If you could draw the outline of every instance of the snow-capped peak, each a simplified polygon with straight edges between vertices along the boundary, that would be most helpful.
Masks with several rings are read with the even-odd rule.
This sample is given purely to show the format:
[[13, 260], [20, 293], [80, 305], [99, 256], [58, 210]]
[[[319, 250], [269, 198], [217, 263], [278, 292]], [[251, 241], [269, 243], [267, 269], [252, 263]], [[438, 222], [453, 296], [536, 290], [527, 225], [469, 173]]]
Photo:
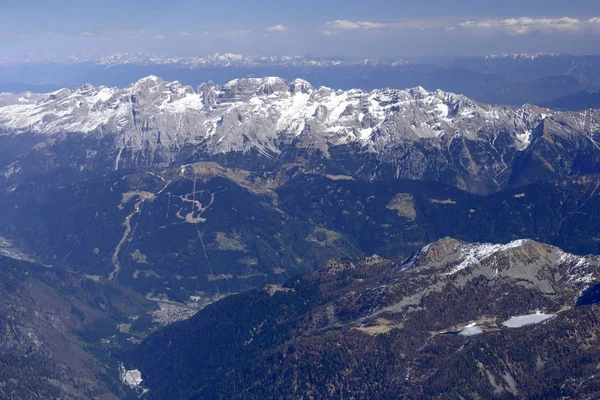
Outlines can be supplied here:
[[[45, 61], [71, 63], [88, 63], [108, 67], [113, 67], [125, 65], [148, 65], [175, 66], [183, 68], [196, 69], [216, 67], [227, 67], [232, 66], [246, 68], [265, 67], [338, 68], [336, 67], [362, 66], [392, 68], [398, 68], [409, 64], [404, 60], [391, 61], [366, 59], [362, 60], [346, 60], [318, 58], [303, 54], [297, 55], [268, 56], [260, 55], [249, 55], [230, 53], [215, 53], [203, 56], [187, 55], [166, 55], [136, 52], [129, 53], [119, 53], [101, 56], [90, 53], [77, 54], [64, 57], [48, 56], [41, 56], [35, 61]], [[5, 60], [12, 60], [10, 57]], [[5, 59], [0, 59], [1, 63]]]
[[530, 134], [544, 117], [529, 108], [494, 107], [482, 105], [463, 96], [438, 90], [431, 92], [421, 87], [403, 90], [393, 89], [380, 89], [369, 92], [356, 89], [344, 91], [325, 87], [315, 88], [307, 81], [299, 79], [289, 82], [277, 77], [235, 79], [222, 86], [209, 83], [200, 85], [197, 89], [174, 82], [167, 82], [156, 76], [148, 76], [124, 88], [97, 87], [86, 85], [74, 90], [64, 89], [46, 94], [0, 95], [0, 130], [6, 134], [32, 133], [52, 136], [67, 133], [113, 135], [117, 149], [159, 151], [172, 154], [185, 145], [201, 145], [207, 153], [245, 152], [253, 149], [270, 156], [278, 154], [281, 143], [292, 143], [301, 147], [319, 148], [326, 153], [329, 146], [357, 143], [368, 151], [383, 153], [403, 142], [426, 140], [439, 144], [459, 136], [472, 140], [493, 141], [496, 135], [507, 132], [512, 135], [512, 145], [520, 151], [529, 145]]
[[[580, 290], [589, 286], [600, 271], [600, 258], [593, 256], [579, 256], [567, 253], [556, 247], [544, 244], [528, 239], [522, 239], [503, 244], [481, 243], [469, 243], [450, 238], [445, 238], [425, 246], [411, 261], [409, 266], [419, 268], [434, 268], [440, 275], [451, 277], [464, 271], [471, 274], [473, 269], [487, 271], [487, 275], [491, 277], [498, 275], [516, 276], [534, 281], [542, 269], [557, 269], [552, 272], [554, 278], [562, 284], [576, 287]], [[529, 268], [523, 271], [523, 266], [531, 264], [531, 260], [535, 260], [536, 269]]]
[[532, 61], [538, 58], [544, 58], [542, 57], [551, 58], [559, 57], [561, 55], [557, 53], [548, 53], [538, 52], [536, 53], [512, 53], [494, 54], [482, 56], [481, 58], [488, 60], [504, 59], [519, 60], [527, 60]]

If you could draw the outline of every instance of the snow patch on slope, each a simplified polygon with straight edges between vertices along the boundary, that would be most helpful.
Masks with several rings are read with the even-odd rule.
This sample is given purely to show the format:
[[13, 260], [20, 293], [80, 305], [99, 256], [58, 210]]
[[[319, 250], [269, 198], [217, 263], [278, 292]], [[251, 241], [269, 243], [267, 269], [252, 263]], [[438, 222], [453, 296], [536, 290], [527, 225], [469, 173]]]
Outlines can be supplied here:
[[523, 326], [541, 323], [551, 318], [555, 317], [555, 314], [546, 314], [539, 312], [532, 314], [518, 316], [514, 316], [507, 320], [502, 323], [503, 326], [510, 328], [518, 328]]
[[119, 374], [122, 382], [130, 388], [133, 389], [141, 389], [141, 385], [143, 381], [141, 371], [135, 369], [131, 370], [127, 370], [123, 364], [124, 363], [119, 363]]
[[483, 331], [476, 323], [472, 323], [472, 324], [467, 325], [463, 330], [459, 332], [459, 335], [464, 336], [472, 336], [480, 334], [484, 333], [483, 332]]

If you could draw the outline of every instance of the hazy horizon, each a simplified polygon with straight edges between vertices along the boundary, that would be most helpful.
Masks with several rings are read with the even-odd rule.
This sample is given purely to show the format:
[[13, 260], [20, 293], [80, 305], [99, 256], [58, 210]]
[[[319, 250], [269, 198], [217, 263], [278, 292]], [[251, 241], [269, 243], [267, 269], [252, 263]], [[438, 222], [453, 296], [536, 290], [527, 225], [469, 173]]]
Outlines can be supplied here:
[[58, 57], [90, 52], [99, 56], [120, 53], [144, 52], [167, 56], [178, 55], [199, 56], [215, 53], [238, 53], [246, 55], [267, 55], [312, 54], [319, 57], [370, 58], [387, 59], [513, 53], [538, 53], [600, 54], [600, 7], [596, 1], [584, 0], [570, 2], [533, 0], [525, 3], [513, 0], [505, 1], [501, 10], [493, 4], [471, 0], [454, 1], [434, 0], [424, 4], [407, 1], [374, 0], [370, 2], [332, 0], [326, 3], [310, 0], [294, 4], [263, 0], [250, 3], [239, 0], [229, 0], [217, 2], [177, 0], [168, 2], [135, 0], [122, 4], [114, 0], [89, 3], [61, 0], [50, 3], [37, 0], [27, 0], [20, 2], [2, 2], [0, 37], [0, 51], [4, 58], [24, 59], [32, 55], [43, 56], [52, 54]]

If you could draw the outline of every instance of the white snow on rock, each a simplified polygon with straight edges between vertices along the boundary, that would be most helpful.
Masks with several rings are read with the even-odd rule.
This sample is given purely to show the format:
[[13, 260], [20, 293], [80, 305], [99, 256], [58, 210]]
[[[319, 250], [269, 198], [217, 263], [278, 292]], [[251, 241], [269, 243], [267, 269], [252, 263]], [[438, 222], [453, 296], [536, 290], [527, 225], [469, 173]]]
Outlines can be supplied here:
[[527, 315], [517, 316], [512, 317], [506, 321], [503, 322], [502, 325], [509, 328], [517, 328], [528, 325], [541, 323], [551, 318], [555, 317], [555, 314], [545, 314], [538, 311], [537, 313]]
[[[72, 54], [67, 56], [37, 57], [36, 61], [46, 61], [70, 63], [91, 63], [107, 67], [126, 65], [137, 65], [141, 66], [150, 65], [166, 65], [189, 69], [200, 69], [208, 67], [240, 67], [245, 68], [268, 67], [314, 67], [327, 68], [343, 66], [363, 66], [397, 68], [410, 64], [405, 60], [399, 60], [391, 61], [375, 59], [349, 60], [315, 58], [307, 55], [283, 55], [279, 56], [247, 55], [231, 53], [215, 53], [204, 56], [176, 56], [170, 55], [166, 56], [149, 53], [134, 52], [132, 53], [118, 53], [109, 55], [99, 56], [90, 53]], [[0, 57], [0, 62], [10, 59]]]
[[453, 268], [454, 269], [450, 272], [446, 275], [451, 275], [471, 266], [479, 263], [489, 257], [499, 252], [523, 246], [527, 241], [527, 239], [521, 239], [505, 244], [491, 244], [487, 243], [479, 244], [467, 244], [462, 250], [464, 258], [462, 262]]
[[488, 140], [492, 132], [512, 130], [514, 146], [520, 149], [527, 147], [529, 138], [517, 132], [532, 132], [542, 119], [541, 115], [526, 108], [516, 109], [509, 107], [483, 106], [464, 96], [440, 91], [430, 92], [422, 88], [402, 90], [380, 89], [367, 92], [356, 89], [344, 91], [323, 87], [314, 89], [307, 81], [299, 80], [288, 82], [278, 77], [236, 79], [224, 85], [202, 84], [197, 90], [177, 82], [167, 82], [155, 76], [148, 76], [124, 88], [95, 87], [87, 84], [75, 90], [65, 89], [45, 94], [28, 93], [18, 96], [6, 93], [0, 94], [0, 134], [36, 133], [53, 137], [68, 133], [114, 135], [118, 146], [134, 150], [159, 148], [180, 149], [183, 144], [206, 142], [214, 154], [235, 151], [247, 151], [253, 147], [264, 153], [278, 153], [277, 143], [297, 137], [307, 137], [307, 142], [334, 145], [357, 143], [380, 150], [401, 140], [442, 140], [445, 134], [461, 135], [473, 140]]
[[126, 371], [124, 378], [124, 382], [129, 386], [133, 388], [139, 386], [143, 380], [141, 374], [142, 373], [138, 370], [128, 370], [130, 371]]
[[136, 389], [140, 388], [143, 381], [141, 371], [136, 369], [130, 370], [126, 370], [123, 364], [121, 362], [119, 365], [119, 371], [122, 382], [132, 389]]
[[483, 331], [476, 323], [472, 323], [472, 324], [467, 325], [463, 330], [459, 332], [459, 335], [464, 336], [472, 336], [480, 334], [484, 333], [483, 332]]

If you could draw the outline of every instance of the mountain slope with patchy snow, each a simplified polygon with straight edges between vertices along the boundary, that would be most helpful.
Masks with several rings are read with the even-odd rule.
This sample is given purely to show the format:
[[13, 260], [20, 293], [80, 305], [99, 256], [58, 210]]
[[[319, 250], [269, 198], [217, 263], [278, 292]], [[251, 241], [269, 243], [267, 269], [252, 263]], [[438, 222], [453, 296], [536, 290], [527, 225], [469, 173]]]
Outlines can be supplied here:
[[[170, 396], [177, 399], [216, 398], [297, 398], [309, 393], [316, 398], [359, 397], [386, 399], [405, 393], [416, 399], [438, 398], [440, 393], [452, 398], [505, 398], [509, 397], [582, 398], [598, 393], [596, 374], [600, 307], [592, 302], [581, 305], [579, 299], [599, 285], [600, 260], [595, 256], [579, 257], [531, 240], [520, 240], [501, 245], [469, 243], [447, 238], [425, 247], [409, 261], [393, 261], [377, 257], [331, 261], [324, 268], [276, 287], [270, 286], [227, 299], [207, 308], [175, 328], [168, 328], [150, 336], [126, 363], [141, 370], [151, 398]], [[467, 266], [454, 273], [456, 266], [466, 262]], [[177, 386], [170, 384], [177, 377]]]

